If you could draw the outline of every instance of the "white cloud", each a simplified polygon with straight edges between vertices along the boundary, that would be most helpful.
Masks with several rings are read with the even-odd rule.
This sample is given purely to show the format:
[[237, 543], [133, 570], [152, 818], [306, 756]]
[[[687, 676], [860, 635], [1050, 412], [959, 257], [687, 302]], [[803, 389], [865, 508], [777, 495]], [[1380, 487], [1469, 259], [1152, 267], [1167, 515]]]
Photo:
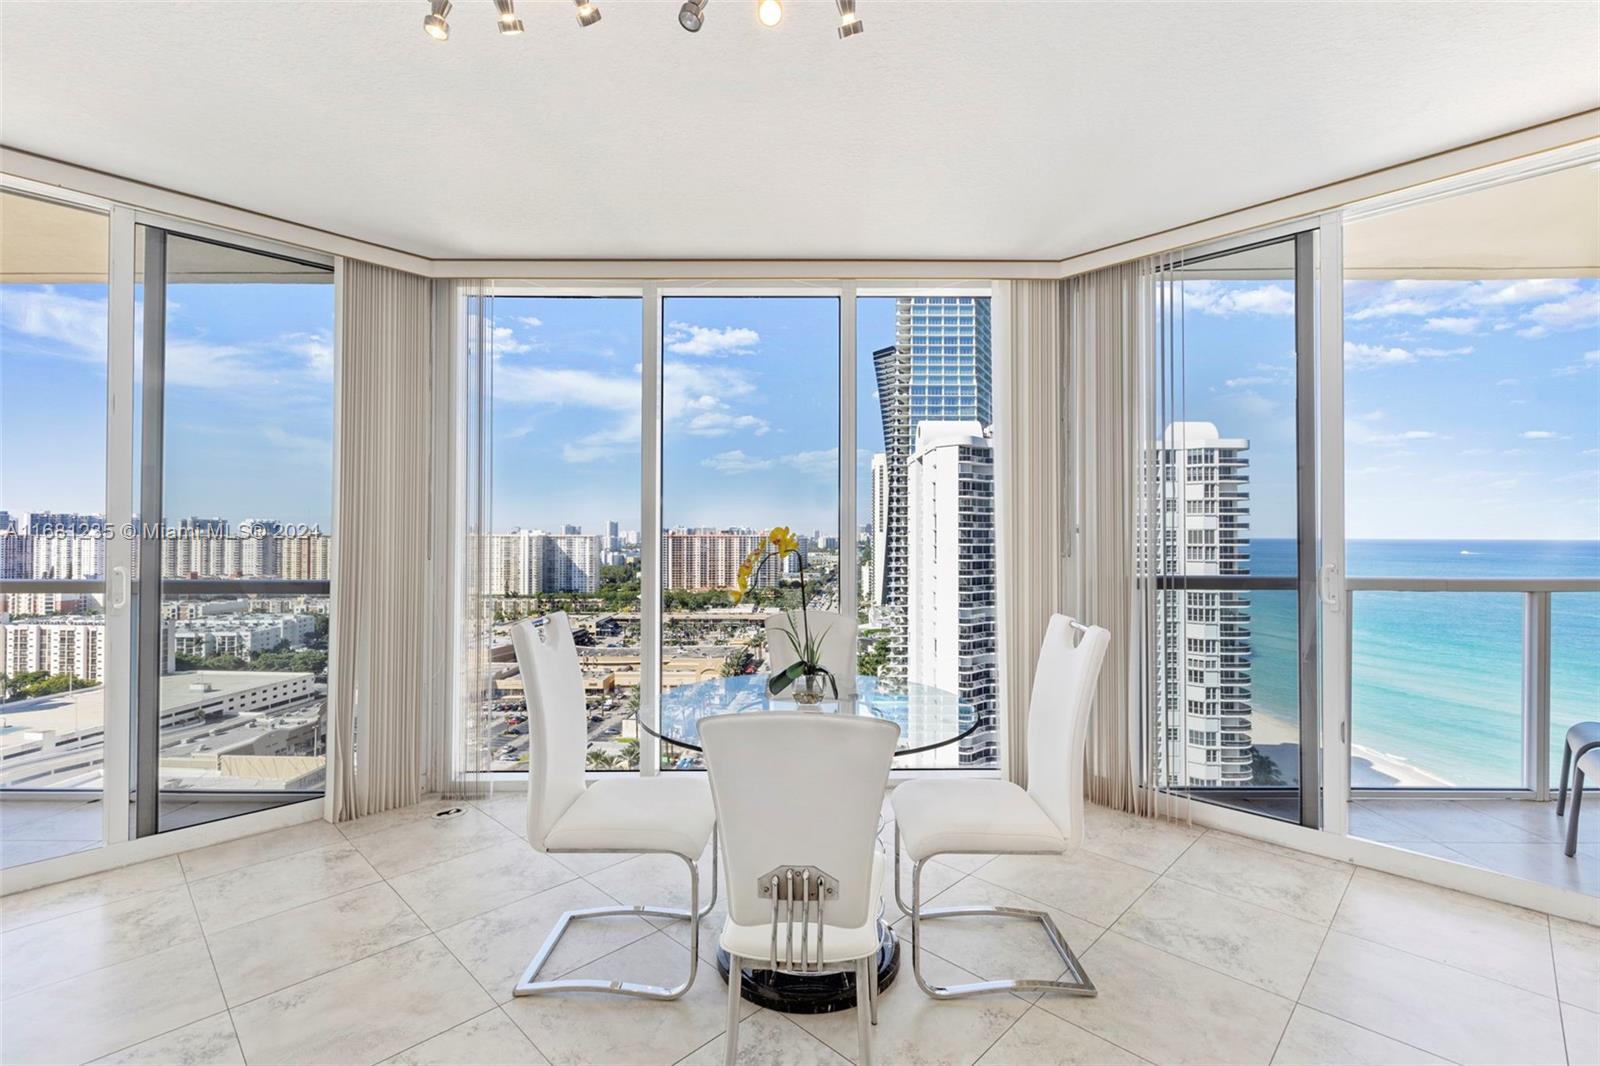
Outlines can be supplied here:
[[673, 322], [668, 325], [664, 340], [667, 351], [676, 354], [698, 356], [748, 354], [760, 341], [760, 334], [752, 329], [740, 327], [706, 327], [680, 322]]
[[1240, 314], [1265, 315], [1293, 315], [1295, 308], [1294, 292], [1280, 285], [1269, 285], [1250, 288], [1237, 288], [1214, 281], [1190, 281], [1183, 284], [1184, 309], [1216, 316], [1228, 316]]
[[1425, 323], [1425, 328], [1436, 331], [1463, 335], [1477, 332], [1481, 321], [1478, 317], [1442, 316], [1428, 318]]
[[1445, 358], [1470, 354], [1474, 351], [1473, 346], [1460, 346], [1462, 347], [1449, 348], [1420, 347], [1416, 349], [1416, 354], [1421, 357], [1428, 358]]
[[605, 374], [587, 370], [533, 366], [514, 366], [502, 365], [495, 368], [495, 392], [497, 401], [522, 404], [595, 408], [608, 411], [639, 413], [641, 386], [638, 376], [625, 374]]
[[1444, 435], [1434, 431], [1416, 429], [1385, 433], [1377, 431], [1362, 421], [1353, 419], [1346, 421], [1346, 441], [1351, 444], [1384, 447], [1400, 446], [1413, 442], [1449, 439]]
[[542, 320], [534, 316], [515, 316], [515, 320], [531, 328], [537, 328], [543, 325]]
[[700, 465], [724, 474], [737, 475], [769, 470], [779, 466], [787, 467], [802, 475], [819, 479], [832, 479], [838, 475], [838, 448], [797, 452], [775, 458], [762, 458], [749, 455], [739, 449], [722, 452], [703, 459]]
[[1569, 279], [1525, 279], [1509, 282], [1477, 282], [1469, 291], [1468, 299], [1480, 306], [1502, 306], [1510, 304], [1534, 302], [1567, 295], [1577, 291], [1577, 283]]
[[1516, 378], [1504, 378], [1496, 381], [1496, 388], [1517, 387], [1520, 383]]
[[491, 349], [496, 355], [509, 354], [521, 354], [533, 350], [533, 346], [521, 341], [516, 335], [512, 328], [507, 326], [494, 326], [491, 331]]
[[1553, 431], [1545, 430], [1529, 430], [1521, 433], [1522, 439], [1529, 440], [1544, 440], [1565, 439], [1559, 434]]
[[1526, 339], [1539, 339], [1549, 334], [1550, 330], [1546, 327], [1542, 325], [1538, 325], [1516, 330], [1517, 335]]
[[774, 464], [772, 460], [752, 457], [740, 450], [736, 449], [715, 454], [702, 460], [700, 465], [727, 475], [736, 475], [769, 470]]
[[1344, 346], [1345, 360], [1348, 367], [1359, 368], [1402, 364], [1414, 362], [1416, 357], [1411, 351], [1398, 347], [1389, 347], [1346, 341]]
[[694, 436], [717, 437], [739, 432], [762, 436], [769, 432], [770, 426], [765, 420], [753, 415], [733, 413], [718, 409], [694, 414], [682, 428], [686, 432]]
[[784, 456], [780, 461], [802, 474], [818, 479], [828, 480], [836, 477], [839, 470], [839, 451], [835, 448], [804, 451]]
[[1574, 293], [1562, 300], [1538, 304], [1521, 317], [1536, 324], [1532, 327], [1550, 330], [1569, 330], [1581, 328], [1593, 328], [1600, 323], [1600, 289], [1591, 289]]
[[1224, 382], [1226, 388], [1234, 388], [1264, 385], [1274, 383], [1275, 378], [1264, 376], [1246, 376], [1238, 378], [1228, 379]]
[[107, 302], [103, 299], [91, 299], [61, 293], [49, 286], [35, 288], [8, 285], [0, 287], [0, 323], [8, 334], [19, 335], [36, 342], [43, 342], [40, 353], [75, 361], [105, 365], [107, 348]]
[[1600, 350], [1591, 350], [1584, 353], [1576, 362], [1557, 368], [1553, 373], [1557, 376], [1570, 376], [1596, 369], [1600, 369]]

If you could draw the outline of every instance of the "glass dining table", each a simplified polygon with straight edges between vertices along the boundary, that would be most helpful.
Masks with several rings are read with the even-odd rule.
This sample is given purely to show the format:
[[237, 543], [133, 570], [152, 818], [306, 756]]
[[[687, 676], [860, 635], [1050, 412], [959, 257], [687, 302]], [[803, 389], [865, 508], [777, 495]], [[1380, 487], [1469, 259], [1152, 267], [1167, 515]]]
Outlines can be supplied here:
[[[975, 734], [981, 724], [974, 703], [946, 690], [914, 682], [892, 684], [874, 676], [858, 676], [855, 690], [805, 709], [791, 698], [768, 693], [766, 673], [706, 679], [677, 686], [661, 695], [659, 723], [652, 725], [639, 718], [639, 728], [663, 741], [663, 766], [687, 771], [704, 767], [698, 729], [700, 719], [723, 714], [810, 710], [822, 713], [871, 715], [896, 722], [902, 730], [894, 764], [917, 768], [957, 768], [960, 764], [959, 742]], [[743, 998], [757, 1005], [786, 1013], [811, 1014], [850, 1009], [855, 1006], [855, 982], [853, 973], [804, 973], [748, 968], [743, 969]], [[888, 918], [879, 920], [878, 989], [888, 988], [899, 971], [899, 943]], [[729, 956], [719, 948], [716, 965], [726, 980], [729, 976]]]

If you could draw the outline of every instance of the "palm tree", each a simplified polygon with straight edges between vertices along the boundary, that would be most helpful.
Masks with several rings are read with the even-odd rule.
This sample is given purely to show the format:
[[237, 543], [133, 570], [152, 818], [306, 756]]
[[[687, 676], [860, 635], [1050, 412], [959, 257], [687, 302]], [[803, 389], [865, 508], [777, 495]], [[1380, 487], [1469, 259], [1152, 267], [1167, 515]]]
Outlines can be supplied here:
[[586, 761], [587, 768], [591, 770], [605, 770], [615, 768], [616, 762], [610, 754], [600, 749], [591, 749], [587, 752]]

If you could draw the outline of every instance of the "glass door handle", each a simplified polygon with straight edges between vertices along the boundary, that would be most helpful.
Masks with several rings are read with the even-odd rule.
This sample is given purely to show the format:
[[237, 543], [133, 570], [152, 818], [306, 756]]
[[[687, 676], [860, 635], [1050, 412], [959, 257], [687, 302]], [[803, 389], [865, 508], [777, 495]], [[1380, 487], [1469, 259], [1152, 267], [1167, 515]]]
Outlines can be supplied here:
[[1336, 612], [1341, 609], [1343, 587], [1338, 568], [1335, 564], [1325, 564], [1318, 571], [1319, 598], [1330, 610]]
[[126, 567], [117, 566], [112, 568], [112, 598], [111, 607], [115, 610], [120, 610], [126, 607], [129, 599], [129, 576]]

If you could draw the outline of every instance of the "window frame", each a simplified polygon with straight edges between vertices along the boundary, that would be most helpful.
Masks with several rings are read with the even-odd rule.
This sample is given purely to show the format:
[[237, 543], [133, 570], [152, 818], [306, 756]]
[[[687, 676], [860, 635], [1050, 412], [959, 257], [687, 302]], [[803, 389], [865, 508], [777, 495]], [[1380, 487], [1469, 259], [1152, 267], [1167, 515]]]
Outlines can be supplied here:
[[[858, 558], [860, 549], [857, 462], [857, 300], [870, 297], [943, 296], [994, 297], [994, 282], [983, 280], [933, 281], [736, 279], [657, 279], [635, 278], [577, 284], [567, 280], [493, 279], [484, 282], [484, 296], [559, 298], [634, 297], [641, 299], [641, 434], [640, 523], [641, 551], [640, 712], [653, 729], [659, 729], [662, 655], [661, 515], [663, 414], [662, 405], [664, 302], [667, 298], [814, 297], [838, 300], [839, 449], [838, 494], [840, 611], [854, 631], [860, 602], [859, 567], [843, 565], [843, 560]], [[590, 779], [627, 772], [648, 776], [660, 775], [661, 742], [647, 730], [641, 730], [638, 771], [587, 771]], [[1000, 773], [998, 765], [980, 769], [896, 770], [895, 775], [959, 773], [990, 777]], [[526, 779], [525, 771], [495, 770], [486, 774], [499, 787]], [[996, 713], [996, 736], [1004, 747], [1005, 714]], [[1005, 414], [1005, 399], [996, 393], [994, 416], [997, 422]], [[856, 670], [857, 640], [850, 641], [850, 670]], [[997, 345], [992, 359], [1009, 358]], [[997, 557], [1003, 541], [996, 533]]]

